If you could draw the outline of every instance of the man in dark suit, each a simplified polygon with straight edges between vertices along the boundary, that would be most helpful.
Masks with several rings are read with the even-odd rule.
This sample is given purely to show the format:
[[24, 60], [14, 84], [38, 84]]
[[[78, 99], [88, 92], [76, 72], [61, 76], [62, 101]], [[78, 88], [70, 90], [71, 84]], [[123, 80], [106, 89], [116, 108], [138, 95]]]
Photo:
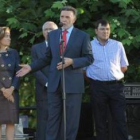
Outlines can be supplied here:
[[17, 72], [17, 76], [21, 77], [31, 71], [35, 71], [49, 64], [50, 64], [49, 76], [47, 97], [48, 99], [48, 112], [47, 133], [46, 140], [62, 140], [64, 139], [59, 137], [60, 128], [62, 124], [61, 119], [62, 121], [62, 112], [63, 114], [62, 105], [63, 105], [62, 98], [62, 66], [60, 50], [60, 44], [61, 32], [63, 35], [63, 31], [67, 32], [65, 39], [66, 39], [64, 44], [66, 48], [64, 52], [64, 65], [63, 65], [65, 72], [65, 80], [66, 102], [66, 140], [75, 140], [76, 138], [78, 128], [79, 124], [80, 112], [82, 98], [82, 94], [84, 91], [84, 83], [83, 72], [82, 68], [89, 65], [93, 62], [92, 50], [91, 49], [90, 39], [88, 34], [74, 27], [73, 25], [76, 20], [76, 9], [70, 6], [66, 6], [61, 9], [60, 20], [63, 24], [62, 31], [60, 29], [50, 32], [48, 36], [48, 46], [47, 50], [46, 57], [40, 59], [30, 65], [19, 65], [23, 68]]
[[[35, 96], [36, 100], [37, 114], [37, 125], [36, 136], [36, 140], [45, 140], [46, 138], [46, 132], [47, 116], [48, 116], [47, 109], [47, 92], [48, 78], [49, 66], [47, 66], [42, 69], [34, 73], [34, 75], [36, 79], [36, 85]], [[48, 21], [44, 23], [42, 27], [42, 30], [45, 41], [44, 41], [41, 43], [34, 45], [31, 50], [32, 62], [33, 62], [38, 59], [44, 56], [45, 56], [46, 50], [48, 46], [47, 37], [49, 32], [58, 28], [56, 24], [55, 23], [51, 21]]]

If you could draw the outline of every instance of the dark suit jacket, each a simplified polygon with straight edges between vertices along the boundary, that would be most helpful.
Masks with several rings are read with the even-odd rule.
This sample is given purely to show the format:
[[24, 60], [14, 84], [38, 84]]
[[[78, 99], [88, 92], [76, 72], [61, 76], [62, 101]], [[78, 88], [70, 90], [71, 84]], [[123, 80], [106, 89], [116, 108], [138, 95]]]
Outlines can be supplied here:
[[14, 86], [16, 91], [17, 90], [19, 89], [19, 79], [20, 78], [16, 77], [16, 72], [20, 69], [19, 64], [20, 60], [18, 52], [14, 49], [9, 48], [8, 47], [7, 52], [0, 53], [0, 88], [4, 87], [6, 88], [10, 88], [8, 87]]
[[[65, 87], [66, 93], [83, 93], [84, 91], [84, 85], [83, 70], [82, 68], [89, 65], [93, 62], [92, 50], [91, 49], [90, 39], [88, 34], [76, 28], [74, 28], [71, 33], [69, 40], [67, 44], [67, 47], [64, 53], [64, 57], [72, 58], [74, 63], [70, 66], [66, 68], [65, 69]], [[48, 36], [48, 45], [49, 47], [47, 49], [46, 57], [40, 59], [30, 65], [33, 72], [45, 66], [50, 64], [49, 77], [48, 92], [54, 92], [57, 90], [60, 80], [61, 82], [62, 76], [62, 72], [61, 70], [57, 70], [57, 63], [61, 61], [60, 56], [60, 48], [59, 50], [60, 38], [61, 30], [60, 29], [56, 29], [58, 30], [51, 31]]]
[[[47, 94], [46, 92], [44, 93], [45, 90], [43, 89], [46, 88], [45, 85], [48, 81], [48, 78], [49, 66], [47, 66], [42, 69], [34, 73], [34, 75], [36, 79], [36, 100], [41, 100], [46, 99]], [[33, 62], [38, 59], [46, 56], [46, 49], [47, 49], [45, 41], [44, 42], [34, 45], [31, 50], [32, 62]]]

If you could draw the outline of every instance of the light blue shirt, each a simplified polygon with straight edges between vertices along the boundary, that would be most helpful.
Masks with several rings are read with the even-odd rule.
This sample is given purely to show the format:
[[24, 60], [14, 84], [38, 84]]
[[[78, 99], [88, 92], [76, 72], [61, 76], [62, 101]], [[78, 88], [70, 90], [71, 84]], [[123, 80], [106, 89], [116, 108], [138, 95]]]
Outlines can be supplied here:
[[128, 62], [124, 48], [121, 42], [112, 39], [108, 39], [108, 40], [105, 45], [106, 46], [102, 46], [98, 40], [96, 39], [98, 38], [93, 38], [95, 39], [91, 41], [93, 57], [94, 57], [94, 63], [87, 67], [86, 71], [87, 77], [91, 78], [91, 79], [103, 81], [119, 80], [123, 78], [124, 77], [124, 73], [121, 71], [121, 67], [125, 67], [129, 65]]

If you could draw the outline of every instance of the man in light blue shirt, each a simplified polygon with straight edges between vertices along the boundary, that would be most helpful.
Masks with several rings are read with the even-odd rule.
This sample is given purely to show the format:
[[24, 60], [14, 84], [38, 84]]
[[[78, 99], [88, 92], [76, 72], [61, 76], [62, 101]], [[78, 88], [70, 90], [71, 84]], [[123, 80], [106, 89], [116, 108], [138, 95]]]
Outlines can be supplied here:
[[95, 30], [97, 37], [95, 37], [93, 41], [91, 41], [93, 55], [94, 57], [94, 62], [89, 66], [88, 67], [86, 71], [87, 77], [91, 78], [90, 79], [90, 87], [92, 95], [92, 101], [94, 116], [96, 128], [97, 136], [97, 140], [108, 140], [106, 126], [107, 107], [108, 105], [111, 113], [113, 129], [113, 137], [117, 140], [128, 140], [128, 138], [126, 124], [125, 109], [126, 105], [125, 96], [123, 92], [124, 85], [123, 84], [124, 72], [127, 70], [128, 62], [125, 52], [124, 48], [121, 42], [114, 40], [109, 38], [110, 34], [110, 24], [105, 20], [99, 20], [96, 24]]

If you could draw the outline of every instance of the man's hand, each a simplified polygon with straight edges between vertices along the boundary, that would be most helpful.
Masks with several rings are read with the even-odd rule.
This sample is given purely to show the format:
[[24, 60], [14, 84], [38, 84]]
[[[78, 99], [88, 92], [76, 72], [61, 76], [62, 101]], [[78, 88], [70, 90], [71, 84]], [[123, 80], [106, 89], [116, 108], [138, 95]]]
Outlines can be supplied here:
[[[73, 64], [73, 59], [64, 57], [64, 62], [63, 67], [65, 68]], [[62, 69], [62, 62], [59, 62], [57, 65], [57, 69], [60, 70]]]
[[124, 74], [127, 70], [127, 67], [121, 67], [121, 70]]
[[31, 71], [31, 67], [30, 66], [26, 64], [23, 64], [18, 66], [22, 67], [18, 72], [17, 70], [16, 76], [18, 77], [22, 77]]

